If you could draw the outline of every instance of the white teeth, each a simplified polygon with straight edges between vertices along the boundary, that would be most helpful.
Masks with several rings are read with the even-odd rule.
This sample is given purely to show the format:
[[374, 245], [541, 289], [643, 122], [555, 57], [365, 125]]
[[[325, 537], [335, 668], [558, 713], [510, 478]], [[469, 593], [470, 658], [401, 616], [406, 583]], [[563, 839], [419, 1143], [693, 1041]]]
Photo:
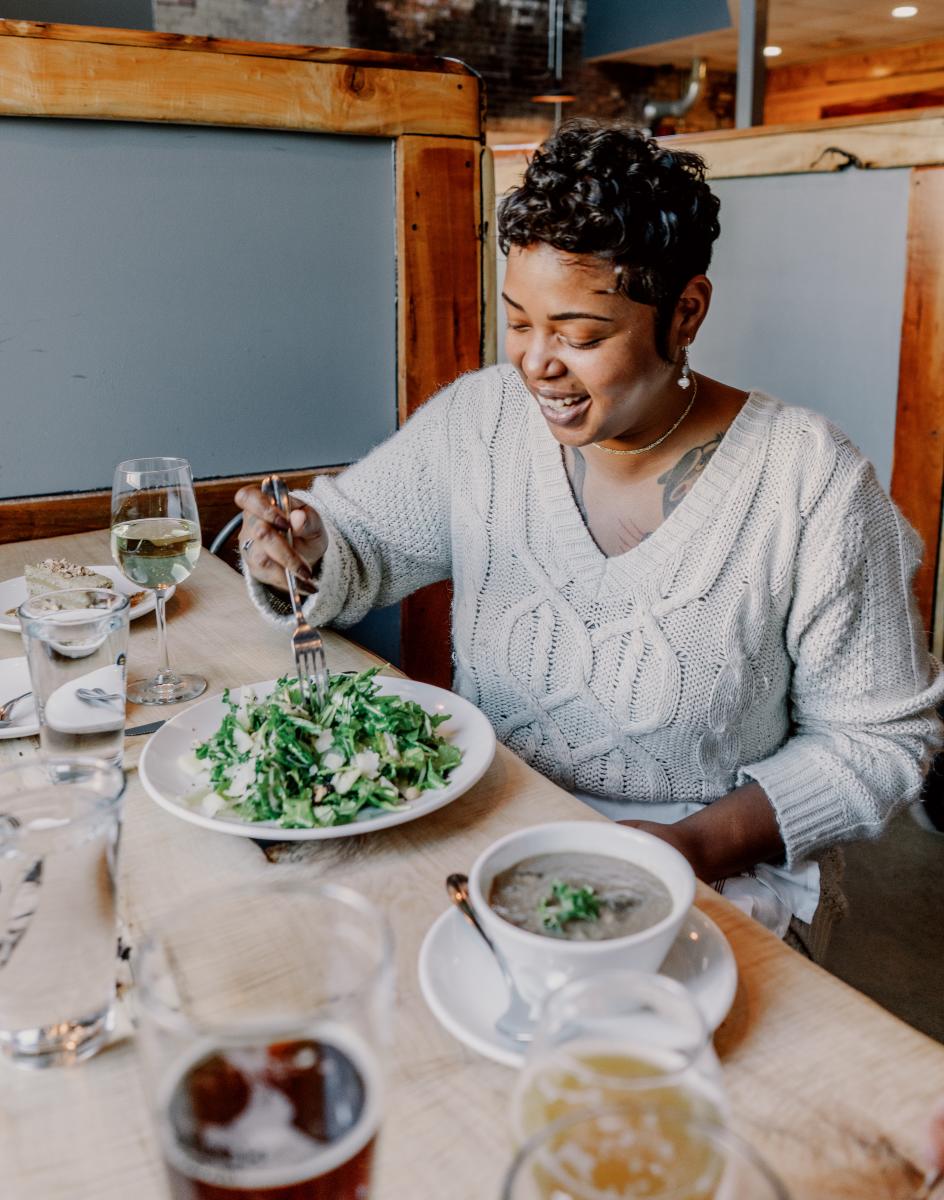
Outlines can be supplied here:
[[554, 399], [547, 397], [540, 397], [540, 403], [557, 411], [562, 411], [581, 401], [584, 397], [575, 397], [564, 399]]

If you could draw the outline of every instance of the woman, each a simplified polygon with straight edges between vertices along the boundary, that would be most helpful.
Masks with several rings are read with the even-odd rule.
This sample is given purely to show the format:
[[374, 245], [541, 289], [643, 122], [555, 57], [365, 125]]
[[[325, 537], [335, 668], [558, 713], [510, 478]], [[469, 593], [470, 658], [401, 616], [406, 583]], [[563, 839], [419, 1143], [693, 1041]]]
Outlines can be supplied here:
[[635, 131], [576, 120], [564, 126], [535, 155], [522, 185], [502, 201], [498, 236], [509, 257], [504, 290], [510, 363], [464, 376], [429, 401], [397, 434], [336, 480], [319, 479], [291, 515], [295, 551], [285, 543], [283, 522], [255, 489], [243, 489], [245, 567], [252, 597], [265, 615], [275, 616], [283, 565], [294, 569], [310, 592], [316, 566], [320, 573], [308, 619], [343, 627], [435, 580], [454, 579], [455, 688], [486, 712], [502, 741], [538, 769], [617, 818], [632, 820], [674, 844], [708, 882], [750, 873], [739, 885], [742, 904], [782, 935], [794, 914], [807, 938], [820, 889], [817, 857], [840, 841], [877, 834], [891, 813], [917, 796], [926, 764], [941, 740], [935, 709], [944, 697], [944, 681], [926, 649], [909, 588], [920, 548], [859, 452], [822, 417], [702, 376], [689, 367], [689, 351], [710, 308], [708, 270], [719, 210], [698, 156], [665, 150]]

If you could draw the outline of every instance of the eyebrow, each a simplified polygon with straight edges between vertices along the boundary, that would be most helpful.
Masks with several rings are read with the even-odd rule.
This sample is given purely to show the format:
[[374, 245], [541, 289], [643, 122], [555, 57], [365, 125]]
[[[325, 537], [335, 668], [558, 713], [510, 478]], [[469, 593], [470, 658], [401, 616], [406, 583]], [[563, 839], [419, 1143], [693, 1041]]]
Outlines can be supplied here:
[[[606, 322], [613, 323], [613, 319], [609, 317], [594, 313], [577, 311], [565, 312], [550, 315], [549, 320], [554, 321], [565, 321], [579, 319], [587, 319]], [[502, 292], [501, 295], [503, 300], [516, 310], [524, 312], [523, 306], [511, 299], [506, 293]]]

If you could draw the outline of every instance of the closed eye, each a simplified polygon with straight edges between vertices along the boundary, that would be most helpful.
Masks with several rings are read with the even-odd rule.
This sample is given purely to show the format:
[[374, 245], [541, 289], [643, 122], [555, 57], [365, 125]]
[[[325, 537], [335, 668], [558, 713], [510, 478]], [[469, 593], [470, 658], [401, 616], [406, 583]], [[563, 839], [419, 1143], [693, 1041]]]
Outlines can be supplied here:
[[601, 343], [603, 339], [601, 338], [594, 339], [580, 342], [567, 339], [562, 339], [566, 345], [576, 349], [585, 349], [593, 347]]

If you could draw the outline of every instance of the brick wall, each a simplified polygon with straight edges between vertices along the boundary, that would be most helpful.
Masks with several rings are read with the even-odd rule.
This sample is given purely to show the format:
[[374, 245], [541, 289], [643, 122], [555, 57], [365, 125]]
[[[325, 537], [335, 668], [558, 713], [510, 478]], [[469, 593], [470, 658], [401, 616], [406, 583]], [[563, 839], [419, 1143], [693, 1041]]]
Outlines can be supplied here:
[[[445, 55], [461, 59], [481, 74], [486, 84], [490, 141], [534, 140], [550, 127], [552, 109], [532, 102], [530, 97], [547, 89], [552, 81], [547, 70], [548, 0], [154, 0], [155, 27], [162, 31], [266, 41], [341, 46]], [[566, 107], [566, 113], [642, 122], [642, 108], [647, 98], [676, 98], [686, 87], [685, 71], [620, 64], [587, 65], [582, 59], [582, 36], [587, 0], [568, 0], [565, 11], [564, 84], [577, 95], [577, 102]], [[733, 75], [710, 72], [707, 90], [694, 109], [675, 125], [680, 131], [709, 129], [733, 124]]]

